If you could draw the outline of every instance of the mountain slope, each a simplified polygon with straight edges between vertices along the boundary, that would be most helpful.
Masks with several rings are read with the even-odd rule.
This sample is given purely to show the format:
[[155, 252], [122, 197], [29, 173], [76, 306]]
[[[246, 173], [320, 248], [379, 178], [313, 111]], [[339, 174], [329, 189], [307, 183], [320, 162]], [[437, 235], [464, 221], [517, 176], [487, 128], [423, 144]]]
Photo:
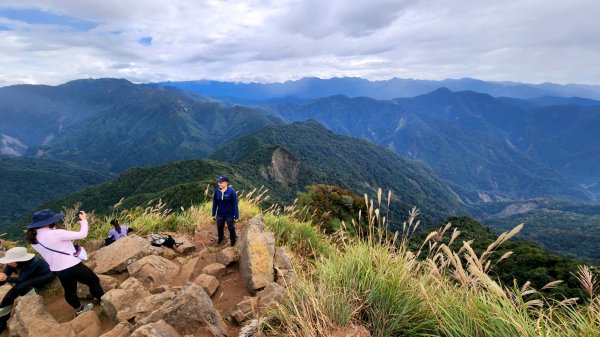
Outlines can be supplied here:
[[459, 193], [464, 200], [473, 203], [484, 201], [515, 199], [524, 199], [541, 196], [561, 195], [581, 199], [590, 198], [587, 193], [552, 170], [530, 159], [513, 146], [509, 140], [513, 134], [518, 136], [525, 127], [519, 120], [528, 118], [523, 110], [496, 100], [490, 96], [470, 92], [454, 93], [446, 89], [441, 89], [429, 94], [409, 99], [399, 99], [391, 101], [380, 101], [367, 98], [350, 98], [343, 96], [333, 96], [309, 101], [303, 104], [285, 104], [264, 107], [269, 111], [289, 121], [315, 119], [336, 132], [366, 139], [389, 148], [406, 157], [426, 162]]
[[87, 186], [104, 182], [113, 178], [106, 172], [99, 171], [94, 168], [67, 162], [29, 158], [23, 158], [7, 156], [0, 156], [0, 205], [0, 230], [44, 202], [67, 195]]
[[[210, 156], [210, 158], [235, 164], [238, 169], [254, 175], [268, 186], [269, 180], [273, 181], [282, 180], [270, 172], [277, 172], [278, 161], [276, 155], [284, 157], [288, 167], [293, 161], [299, 172], [296, 179], [303, 184], [314, 183], [336, 184], [350, 189], [356, 193], [371, 193], [380, 186], [384, 192], [391, 190], [397, 203], [392, 208], [399, 207], [394, 211], [405, 216], [412, 206], [418, 206], [428, 220], [440, 219], [449, 214], [462, 214], [467, 212], [467, 208], [456, 194], [437, 178], [434, 172], [426, 166], [418, 162], [405, 159], [386, 149], [366, 141], [333, 133], [314, 121], [286, 125], [265, 127], [250, 135], [231, 141]], [[401, 219], [397, 217], [391, 220], [398, 225]], [[300, 174], [304, 171], [309, 172], [313, 170], [313, 174]]]
[[151, 85], [137, 85], [124, 80], [102, 79], [73, 81], [56, 87], [40, 86], [20, 86], [0, 88], [0, 97], [7, 101], [0, 100], [0, 118], [7, 121], [0, 128], [3, 139], [12, 140], [3, 148], [5, 152], [55, 159], [93, 162], [115, 172], [119, 172], [134, 166], [151, 166], [174, 160], [200, 158], [211, 152], [224, 142], [257, 129], [265, 125], [282, 123], [278, 119], [255, 110], [237, 106], [231, 107], [196, 96], [187, 94], [177, 89]]

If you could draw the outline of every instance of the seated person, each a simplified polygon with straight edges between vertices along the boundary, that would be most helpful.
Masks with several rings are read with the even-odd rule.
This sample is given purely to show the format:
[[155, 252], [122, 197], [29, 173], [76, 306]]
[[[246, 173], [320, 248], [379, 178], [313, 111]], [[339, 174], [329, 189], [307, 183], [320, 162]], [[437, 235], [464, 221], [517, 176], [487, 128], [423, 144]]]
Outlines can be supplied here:
[[134, 230], [124, 225], [120, 225], [117, 219], [113, 219], [110, 223], [114, 228], [110, 230], [108, 237], [104, 240], [105, 245], [109, 245], [119, 239], [123, 237], [128, 236], [126, 235]]
[[[0, 286], [6, 283], [14, 284], [13, 286], [5, 295], [0, 304], [0, 333], [6, 329], [12, 306], [16, 298], [31, 293], [35, 293], [34, 288], [43, 286], [51, 282], [55, 276], [50, 270], [48, 263], [43, 258], [27, 252], [27, 249], [23, 247], [15, 247], [6, 251], [4, 257], [0, 258], [0, 263], [5, 264], [4, 270], [0, 275]], [[19, 274], [16, 278], [11, 276], [15, 272]]]

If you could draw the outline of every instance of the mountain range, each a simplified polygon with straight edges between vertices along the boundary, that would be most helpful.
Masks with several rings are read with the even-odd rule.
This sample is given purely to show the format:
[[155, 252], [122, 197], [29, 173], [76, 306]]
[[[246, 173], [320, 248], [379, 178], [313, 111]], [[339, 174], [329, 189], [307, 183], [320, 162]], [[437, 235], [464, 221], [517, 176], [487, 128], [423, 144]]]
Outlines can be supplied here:
[[540, 98], [549, 97], [567, 98], [576, 97], [592, 99], [600, 99], [600, 85], [589, 85], [571, 84], [563, 85], [551, 83], [531, 84], [512, 82], [492, 82], [469, 78], [439, 80], [441, 81], [393, 78], [388, 80], [372, 81], [360, 78], [350, 77], [323, 79], [310, 77], [278, 83], [250, 83], [210, 81], [206, 80], [174, 82], [162, 82], [161, 85], [174, 86], [189, 92], [201, 94], [210, 97], [243, 104], [250, 104], [266, 101], [273, 103], [293, 102], [297, 103], [304, 100], [333, 95], [345, 95], [351, 97], [368, 97], [387, 100], [402, 97], [411, 97], [427, 93], [442, 87], [455, 91], [472, 91], [489, 94], [496, 97], [509, 97], [523, 99], [535, 99], [539, 102]]

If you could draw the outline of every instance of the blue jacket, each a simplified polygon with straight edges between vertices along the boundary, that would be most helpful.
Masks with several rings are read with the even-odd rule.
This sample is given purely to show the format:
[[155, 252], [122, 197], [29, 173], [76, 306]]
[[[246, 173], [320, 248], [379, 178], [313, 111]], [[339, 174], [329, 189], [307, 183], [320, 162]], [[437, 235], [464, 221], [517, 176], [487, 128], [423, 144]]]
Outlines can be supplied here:
[[[6, 281], [0, 282], [0, 286], [6, 283], [18, 284], [32, 278], [49, 275], [54, 275], [50, 270], [48, 263], [42, 258], [38, 256], [34, 256], [31, 260], [23, 262], [17, 262], [17, 268], [12, 267], [6, 264], [3, 271], [7, 276]], [[18, 277], [10, 277], [15, 272], [19, 273]]]
[[235, 190], [231, 186], [227, 186], [229, 187], [223, 192], [217, 187], [215, 190], [213, 198], [212, 214], [213, 218], [215, 215], [219, 217], [228, 218], [232, 218], [236, 219], [239, 218], [238, 202], [238, 198]]

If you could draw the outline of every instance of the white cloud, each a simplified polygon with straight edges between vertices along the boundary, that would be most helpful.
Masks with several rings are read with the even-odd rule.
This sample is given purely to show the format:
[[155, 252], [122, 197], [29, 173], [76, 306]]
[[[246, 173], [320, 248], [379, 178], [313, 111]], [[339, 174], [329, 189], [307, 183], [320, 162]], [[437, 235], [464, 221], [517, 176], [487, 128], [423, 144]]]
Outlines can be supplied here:
[[0, 17], [0, 25], [11, 30], [0, 30], [0, 85], [19, 83], [37, 83], [56, 84], [83, 77], [124, 77], [134, 81], [213, 79], [248, 81], [280, 81], [308, 76], [357, 76], [375, 79], [402, 77], [433, 79], [472, 77], [490, 80], [510, 80], [528, 82], [556, 81], [561, 82], [597, 83], [600, 76], [600, 40], [595, 36], [600, 26], [595, 16], [600, 6], [595, 0], [549, 1], [534, 0], [509, 2], [424, 0], [420, 1], [390, 0], [319, 1], [315, 0], [275, 1], [161, 1], [157, 0], [119, 1], [4, 0], [0, 8], [32, 9], [98, 24], [88, 32], [67, 29], [59, 24], [41, 25]]

